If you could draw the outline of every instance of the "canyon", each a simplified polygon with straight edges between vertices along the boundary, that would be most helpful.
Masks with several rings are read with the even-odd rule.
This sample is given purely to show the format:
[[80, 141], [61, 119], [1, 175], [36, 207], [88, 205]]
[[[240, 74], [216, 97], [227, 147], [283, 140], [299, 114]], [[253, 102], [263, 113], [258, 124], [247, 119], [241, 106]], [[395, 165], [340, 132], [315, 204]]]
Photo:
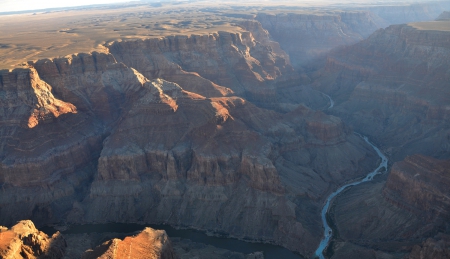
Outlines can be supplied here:
[[[32, 220], [37, 227], [116, 223], [163, 224], [182, 229], [193, 229], [223, 237], [282, 246], [305, 258], [312, 257], [323, 236], [321, 211], [328, 196], [344, 185], [352, 185], [334, 198], [324, 215], [334, 232], [325, 254], [328, 258], [446, 258], [448, 251], [449, 220], [450, 96], [447, 87], [450, 77], [450, 23], [447, 18], [450, 5], [443, 0], [426, 4], [334, 7], [330, 6], [317, 9], [294, 5], [289, 12], [283, 7], [204, 6], [200, 3], [163, 4], [162, 8], [136, 4], [115, 9], [98, 9], [97, 19], [109, 19], [110, 25], [98, 24], [106, 33], [92, 36], [93, 27], [85, 26], [80, 17], [91, 17], [91, 10], [73, 10], [72, 24], [79, 24], [76, 37], [92, 37], [80, 45], [80, 53], [66, 53], [70, 48], [61, 47], [59, 56], [45, 50], [25, 60], [17, 53], [30, 54], [8, 44], [11, 55], [0, 51], [5, 63], [0, 71], [0, 225], [13, 226], [19, 220]], [[139, 233], [93, 241], [85, 246], [82, 258], [136, 258], [147, 253], [155, 254], [155, 258], [185, 258], [217, 249], [209, 247], [190, 251], [197, 245], [185, 240], [170, 241], [166, 232], [144, 228]], [[77, 237], [58, 233], [50, 237], [36, 229], [31, 221], [21, 221], [37, 239], [57, 244], [57, 251], [38, 248], [39, 253], [52, 253], [51, 258], [62, 258], [64, 253], [71, 254], [72, 245], [64, 242], [80, 242]], [[112, 35], [126, 30], [117, 21], [123, 19], [148, 19], [149, 32], [166, 25], [168, 31], [146, 36], [136, 23], [129, 23], [130, 37]], [[0, 251], [31, 251], [19, 231], [6, 230], [17, 249]], [[390, 158], [372, 181], [354, 185], [375, 169], [382, 160], [375, 145]], [[241, 254], [222, 250], [219, 254], [236, 253], [236, 258], [263, 258], [262, 253]], [[58, 13], [37, 14], [36, 22], [52, 20]], [[139, 12], [139, 8], [161, 13], [161, 21]], [[193, 10], [202, 10], [209, 19], [199, 20]], [[373, 146], [354, 132], [370, 137]], [[126, 250], [132, 242], [140, 248]], [[185, 19], [186, 26], [174, 22]], [[179, 8], [179, 15], [172, 14], [174, 8]]]

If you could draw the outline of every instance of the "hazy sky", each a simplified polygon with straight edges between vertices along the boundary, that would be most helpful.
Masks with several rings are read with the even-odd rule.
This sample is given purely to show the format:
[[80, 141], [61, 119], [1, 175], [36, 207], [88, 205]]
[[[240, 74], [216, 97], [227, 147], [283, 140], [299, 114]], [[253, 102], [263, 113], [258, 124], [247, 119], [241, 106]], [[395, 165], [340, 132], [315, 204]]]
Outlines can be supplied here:
[[60, 7], [77, 6], [93, 4], [102, 4], [120, 2], [125, 2], [128, 0], [43, 0], [39, 1], [35, 0], [0, 0], [0, 12], [6, 12], [28, 10], [33, 10], [49, 8]]

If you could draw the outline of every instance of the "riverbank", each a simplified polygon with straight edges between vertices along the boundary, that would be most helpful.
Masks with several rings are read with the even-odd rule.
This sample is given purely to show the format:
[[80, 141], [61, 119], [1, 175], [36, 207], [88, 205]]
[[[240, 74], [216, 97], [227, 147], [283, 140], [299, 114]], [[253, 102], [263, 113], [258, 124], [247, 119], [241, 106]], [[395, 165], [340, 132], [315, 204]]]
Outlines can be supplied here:
[[328, 223], [327, 216], [329, 209], [333, 199], [340, 193], [344, 191], [344, 190], [348, 188], [368, 181], [372, 181], [377, 174], [381, 174], [383, 167], [386, 171], [388, 167], [388, 159], [375, 145], [371, 143], [367, 137], [357, 134], [365, 140], [377, 153], [381, 159], [380, 163], [376, 169], [366, 175], [366, 177], [359, 181], [358, 181], [344, 185], [339, 188], [334, 192], [329, 195], [323, 208], [321, 214], [322, 221], [324, 228], [324, 237], [321, 241], [314, 255], [317, 258], [321, 259], [325, 259], [323, 252], [328, 246], [333, 235], [333, 231], [331, 227]]

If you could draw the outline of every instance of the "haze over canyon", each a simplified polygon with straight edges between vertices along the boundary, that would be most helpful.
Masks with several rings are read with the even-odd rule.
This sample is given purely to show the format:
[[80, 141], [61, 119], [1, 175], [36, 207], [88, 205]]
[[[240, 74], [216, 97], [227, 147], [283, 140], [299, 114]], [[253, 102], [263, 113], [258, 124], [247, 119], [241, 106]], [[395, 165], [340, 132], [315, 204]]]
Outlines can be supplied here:
[[250, 2], [200, 1], [142, 1], [79, 7], [0, 12], [0, 226], [0, 258], [384, 258], [450, 258], [450, 1], [391, 2], [274, 1]]

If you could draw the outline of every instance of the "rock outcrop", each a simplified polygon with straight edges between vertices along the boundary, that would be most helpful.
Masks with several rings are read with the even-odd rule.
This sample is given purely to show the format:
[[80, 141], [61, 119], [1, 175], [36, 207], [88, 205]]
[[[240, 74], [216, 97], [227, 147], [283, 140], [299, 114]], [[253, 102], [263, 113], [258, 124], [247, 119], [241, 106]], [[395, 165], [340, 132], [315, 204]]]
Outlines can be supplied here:
[[169, 238], [164, 230], [157, 230], [147, 227], [137, 235], [129, 237], [125, 237], [123, 240], [119, 239], [113, 239], [106, 242], [92, 250], [88, 250], [82, 255], [82, 259], [93, 259], [97, 258], [104, 259], [108, 258], [109, 259], [135, 258], [150, 259], [175, 259], [177, 258]]
[[417, 153], [444, 158], [449, 152], [450, 143], [447, 137], [449, 133], [449, 90], [446, 86], [449, 79], [450, 41], [450, 32], [444, 28], [450, 28], [445, 22], [427, 22], [408, 25], [394, 25], [376, 32], [367, 39], [352, 46], [344, 48], [329, 55], [324, 69], [317, 74], [316, 88], [330, 94], [337, 102], [332, 112], [354, 127], [358, 131], [374, 137], [376, 141], [387, 147], [392, 147], [390, 152], [394, 154], [393, 160], [398, 161], [409, 155]]
[[376, 250], [381, 250], [390, 254], [411, 252], [410, 258], [436, 258], [432, 255], [440, 256], [448, 252], [443, 246], [449, 241], [445, 234], [436, 234], [440, 232], [446, 233], [450, 226], [449, 200], [450, 193], [448, 189], [450, 172], [449, 171], [449, 160], [439, 160], [421, 155], [414, 155], [406, 158], [402, 161], [394, 163], [386, 182], [382, 181], [364, 186], [358, 186], [337, 197], [332, 213], [333, 221], [337, 229], [339, 238], [334, 248], [337, 255], [342, 256], [351, 251], [348, 247], [361, 246], [352, 249], [361, 253], [368, 248]]
[[367, 7], [367, 10], [388, 22], [390, 24], [401, 24], [413, 22], [432, 21], [436, 19], [442, 12], [450, 9], [450, 3], [447, 1], [428, 1], [430, 2], [414, 3], [399, 3], [401, 4], [394, 3], [386, 5], [372, 6]]
[[450, 184], [450, 161], [443, 161], [420, 155], [406, 157], [403, 161], [395, 163], [388, 178], [384, 192], [385, 197], [392, 202], [405, 209], [417, 214], [427, 221], [434, 222], [438, 219], [450, 219], [450, 192], [448, 188]]
[[[235, 237], [279, 244], [306, 255], [311, 254], [320, 237], [320, 220], [316, 216], [327, 193], [349, 179], [359, 177], [375, 166], [377, 157], [371, 147], [354, 134], [338, 118], [301, 106], [284, 114], [258, 107], [242, 97], [217, 95], [217, 83], [206, 85], [196, 93], [185, 90], [179, 84], [161, 79], [149, 79], [138, 70], [115, 60], [122, 60], [142, 69], [152, 77], [158, 76], [158, 68], [180, 64], [199, 74], [205, 70], [203, 77], [219, 82], [242, 81], [234, 90], [249, 93], [260, 88], [275, 91], [280, 71], [292, 71], [285, 59], [275, 56], [275, 61], [261, 62], [254, 57], [271, 57], [271, 48], [254, 41], [250, 33], [237, 34], [220, 33], [204, 36], [177, 37], [154, 40], [115, 43], [109, 47], [121, 57], [101, 53], [79, 54], [66, 57], [29, 62], [29, 73], [45, 81], [48, 91], [59, 101], [76, 106], [76, 113], [70, 112], [44, 120], [32, 128], [3, 122], [1, 144], [6, 150], [2, 154], [0, 209], [1, 222], [11, 222], [24, 217], [31, 218], [39, 224], [55, 223], [63, 220], [72, 223], [103, 222], [129, 222], [162, 223], [226, 234]], [[195, 40], [204, 44], [207, 63], [201, 62], [185, 49]], [[3, 89], [18, 89], [17, 81], [3, 81]], [[154, 44], [165, 51], [152, 55]], [[15, 77], [16, 70], [5, 74], [2, 78]], [[169, 70], [161, 69], [161, 75], [172, 76]], [[127, 57], [126, 53], [133, 53], [137, 63]], [[279, 68], [276, 60], [283, 61], [285, 68]], [[225, 71], [217, 67], [224, 60]], [[23, 84], [31, 88], [31, 79]], [[204, 97], [208, 92], [217, 97]], [[16, 105], [23, 105], [20, 98]], [[8, 99], [10, 94], [1, 97]]]
[[284, 13], [276, 14], [262, 13], [258, 14], [256, 18], [262, 25], [262, 27], [268, 31], [275, 41], [279, 42], [282, 49], [287, 52], [294, 67], [300, 68], [312, 60], [325, 54], [332, 49], [339, 46], [348, 45], [355, 43], [363, 39], [379, 28], [384, 27], [388, 25], [385, 21], [367, 11], [329, 11], [331, 12], [301, 13]]
[[445, 21], [450, 20], [450, 11], [444, 11], [444, 12], [440, 14], [436, 20], [439, 21]]
[[252, 33], [245, 31], [235, 33], [222, 31], [205, 35], [174, 36], [136, 41], [129, 41], [115, 42], [108, 46], [111, 52], [118, 61], [136, 69], [149, 79], [160, 78], [177, 83], [185, 90], [197, 93], [206, 97], [216, 97], [232, 95], [238, 95], [259, 105], [272, 108], [277, 106], [276, 89], [276, 84], [295, 79], [296, 75], [285, 54], [278, 48], [275, 52], [272, 48], [267, 35], [258, 35], [259, 41], [255, 39]]
[[416, 245], [413, 249], [410, 254], [406, 255], [404, 259], [423, 259], [427, 258], [440, 259], [450, 258], [450, 236], [442, 234], [440, 234], [433, 238], [429, 238], [420, 245]]
[[19, 222], [10, 229], [4, 227], [0, 227], [0, 258], [4, 258], [19, 259], [23, 258], [30, 259], [58, 259], [63, 257], [67, 245], [62, 235], [58, 232], [54, 234], [50, 237], [44, 233], [36, 229], [32, 221], [28, 220], [24, 220]]

